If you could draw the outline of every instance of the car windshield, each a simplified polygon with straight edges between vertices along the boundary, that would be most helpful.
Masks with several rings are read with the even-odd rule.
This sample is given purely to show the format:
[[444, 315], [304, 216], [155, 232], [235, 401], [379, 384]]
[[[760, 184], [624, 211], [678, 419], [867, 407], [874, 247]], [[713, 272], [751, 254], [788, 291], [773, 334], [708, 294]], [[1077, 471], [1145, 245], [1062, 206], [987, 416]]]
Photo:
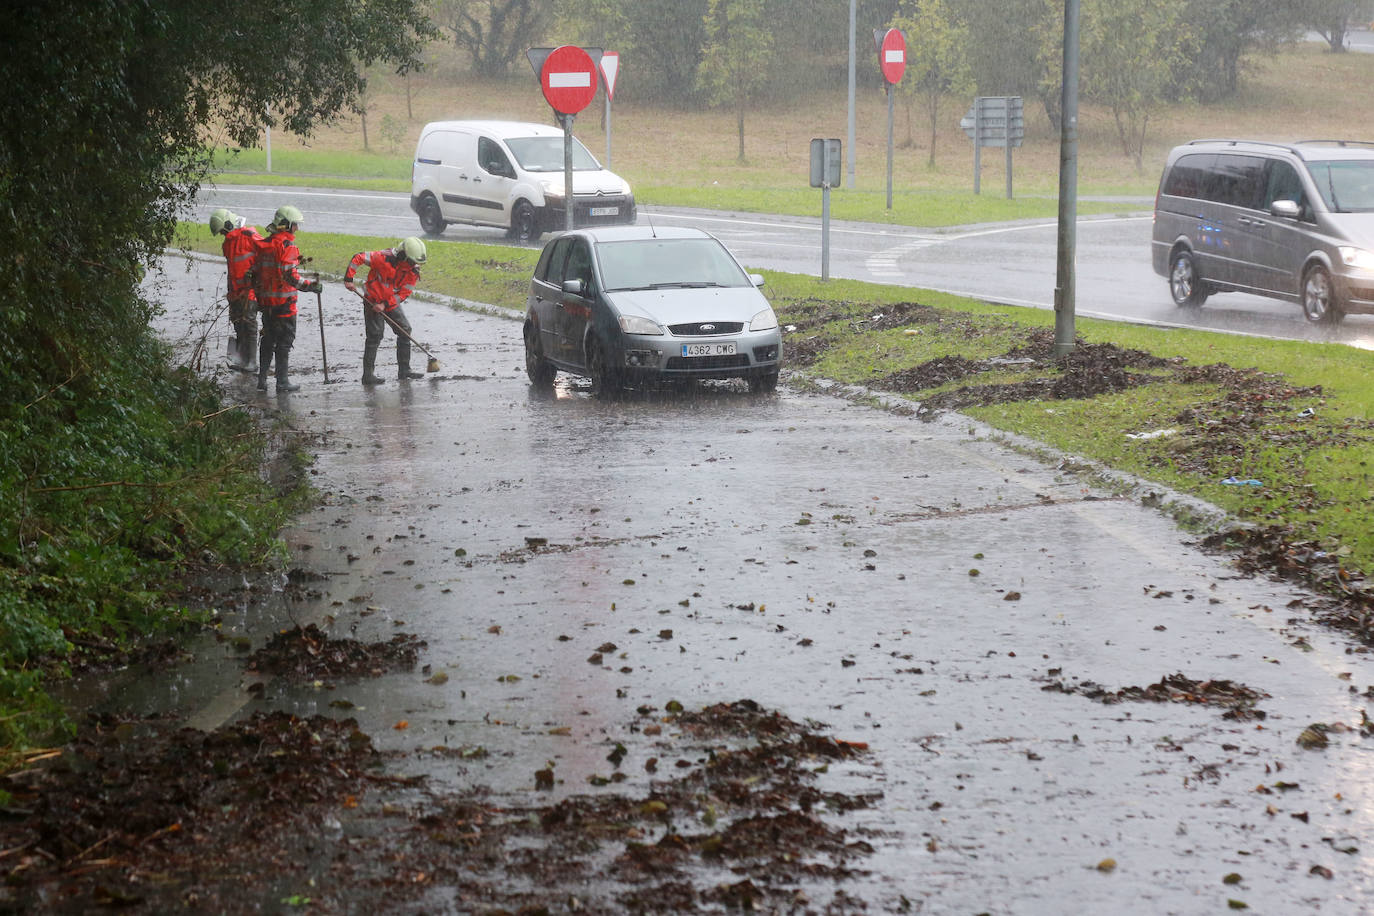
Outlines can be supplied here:
[[719, 242], [711, 238], [648, 238], [598, 243], [596, 250], [606, 291], [641, 289], [708, 287], [740, 287], [753, 285], [749, 278]]
[[[531, 172], [560, 172], [564, 170], [564, 139], [560, 136], [510, 138], [506, 142], [523, 170]], [[573, 137], [572, 164], [575, 171], [596, 171], [601, 169], [601, 165], [577, 139]]]
[[1317, 188], [1328, 209], [1334, 212], [1374, 212], [1374, 160], [1331, 160], [1307, 162], [1307, 166]]

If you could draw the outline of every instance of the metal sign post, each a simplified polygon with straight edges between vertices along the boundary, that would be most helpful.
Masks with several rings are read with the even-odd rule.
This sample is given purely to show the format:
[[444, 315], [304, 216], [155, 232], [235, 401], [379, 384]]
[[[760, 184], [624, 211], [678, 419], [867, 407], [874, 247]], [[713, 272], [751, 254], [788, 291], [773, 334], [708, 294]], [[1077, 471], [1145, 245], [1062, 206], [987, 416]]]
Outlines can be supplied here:
[[974, 142], [975, 149], [974, 168], [974, 194], [980, 193], [981, 147], [1005, 147], [1006, 195], [1008, 199], [1012, 199], [1012, 148], [1021, 145], [1024, 136], [1023, 107], [1021, 97], [977, 97], [973, 106], [960, 122], [960, 126]]
[[886, 209], [891, 210], [893, 206], [894, 112], [894, 89], [903, 79], [906, 63], [905, 57], [906, 47], [904, 34], [898, 29], [874, 30], [875, 43], [878, 48], [880, 68], [886, 84], [888, 106], [887, 133], [887, 186]]
[[829, 248], [830, 188], [839, 184], [842, 158], [841, 151], [842, 145], [840, 139], [827, 139], [813, 138], [810, 143], [810, 186], [822, 188], [822, 260], [821, 281], [829, 281]]

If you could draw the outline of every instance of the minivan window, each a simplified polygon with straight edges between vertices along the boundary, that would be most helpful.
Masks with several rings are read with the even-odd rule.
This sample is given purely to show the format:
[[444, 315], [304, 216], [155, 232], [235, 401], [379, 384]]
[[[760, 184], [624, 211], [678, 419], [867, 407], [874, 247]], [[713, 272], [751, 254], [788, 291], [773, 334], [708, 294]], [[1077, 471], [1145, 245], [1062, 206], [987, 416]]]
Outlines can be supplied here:
[[545, 250], [545, 256], [540, 259], [538, 277], [555, 286], [561, 286], [564, 274], [564, 266], [571, 239], [563, 238], [547, 246]]
[[1204, 180], [1203, 196], [1207, 199], [1224, 204], [1252, 209], [1258, 209], [1264, 188], [1265, 158], [1232, 154], [1218, 154], [1216, 161]]
[[1262, 209], [1269, 210], [1276, 201], [1284, 200], [1291, 201], [1299, 206], [1300, 218], [1311, 221], [1311, 211], [1297, 170], [1288, 162], [1281, 160], [1271, 160], [1269, 164], [1268, 176], [1265, 193], [1261, 202]]
[[1350, 213], [1374, 211], [1374, 160], [1333, 160], [1329, 161], [1308, 161], [1307, 167], [1326, 206], [1330, 211]]
[[510, 178], [516, 178], [515, 172], [505, 153], [495, 141], [487, 137], [480, 137], [478, 143], [478, 161], [481, 168], [493, 175]]
[[1180, 157], [1168, 173], [1162, 193], [1166, 195], [1194, 198], [1203, 197], [1202, 191], [1206, 177], [1215, 158], [1215, 154], [1194, 154]]
[[[506, 142], [522, 169], [531, 172], [559, 172], [564, 170], [564, 140], [562, 136], [508, 138]], [[572, 143], [572, 165], [574, 170], [600, 170], [601, 166], [588, 150], [574, 137]]]

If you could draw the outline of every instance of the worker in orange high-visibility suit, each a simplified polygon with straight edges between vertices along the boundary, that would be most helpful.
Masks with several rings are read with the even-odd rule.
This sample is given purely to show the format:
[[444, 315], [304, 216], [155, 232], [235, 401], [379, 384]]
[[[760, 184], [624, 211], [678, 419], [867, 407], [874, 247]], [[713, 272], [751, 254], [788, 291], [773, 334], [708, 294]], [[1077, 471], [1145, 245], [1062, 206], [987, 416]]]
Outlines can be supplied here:
[[427, 258], [425, 244], [419, 238], [411, 237], [403, 240], [393, 249], [357, 252], [352, 258], [344, 276], [345, 287], [355, 293], [354, 279], [358, 268], [365, 265], [369, 268], [363, 294], [364, 306], [365, 342], [362, 383], [366, 385], [382, 384], [383, 379], [375, 374], [376, 353], [383, 338], [388, 318], [392, 323], [396, 341], [397, 372], [399, 380], [420, 379], [424, 374], [410, 370], [411, 327], [400, 304], [412, 293], [419, 278], [418, 268]]
[[319, 280], [306, 280], [299, 272], [300, 252], [295, 243], [295, 233], [303, 219], [301, 212], [292, 205], [279, 207], [268, 229], [269, 237], [259, 242], [253, 276], [258, 306], [264, 316], [259, 354], [258, 390], [266, 391], [270, 362], [275, 359], [276, 391], [280, 393], [298, 390], [300, 386], [288, 380], [289, 356], [296, 334], [297, 292], [317, 292], [322, 288]]
[[257, 305], [251, 277], [258, 243], [262, 238], [254, 227], [245, 225], [244, 220], [226, 209], [220, 208], [212, 212], [208, 223], [213, 235], [223, 235], [222, 250], [227, 263], [228, 277], [227, 293], [229, 318], [234, 331], [235, 351], [231, 356], [231, 367], [249, 373], [257, 373]]

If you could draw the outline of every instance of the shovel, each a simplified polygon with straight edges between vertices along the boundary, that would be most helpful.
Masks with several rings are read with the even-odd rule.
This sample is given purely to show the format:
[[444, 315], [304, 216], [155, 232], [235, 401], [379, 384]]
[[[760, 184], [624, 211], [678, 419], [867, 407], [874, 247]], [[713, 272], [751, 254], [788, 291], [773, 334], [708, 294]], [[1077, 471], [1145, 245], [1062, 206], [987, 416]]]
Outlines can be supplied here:
[[319, 331], [321, 339], [322, 360], [324, 380], [326, 384], [330, 383], [328, 368], [325, 338], [324, 321], [322, 306], [322, 291], [319, 286], [320, 280], [318, 273], [313, 277], [316, 285], [317, 311], [319, 320]]
[[[383, 310], [381, 314], [396, 333], [403, 336], [429, 357], [426, 372], [433, 373], [440, 371], [440, 364], [436, 357], [422, 344], [417, 341]], [[361, 299], [366, 300], [362, 293], [354, 289], [353, 292]]]

